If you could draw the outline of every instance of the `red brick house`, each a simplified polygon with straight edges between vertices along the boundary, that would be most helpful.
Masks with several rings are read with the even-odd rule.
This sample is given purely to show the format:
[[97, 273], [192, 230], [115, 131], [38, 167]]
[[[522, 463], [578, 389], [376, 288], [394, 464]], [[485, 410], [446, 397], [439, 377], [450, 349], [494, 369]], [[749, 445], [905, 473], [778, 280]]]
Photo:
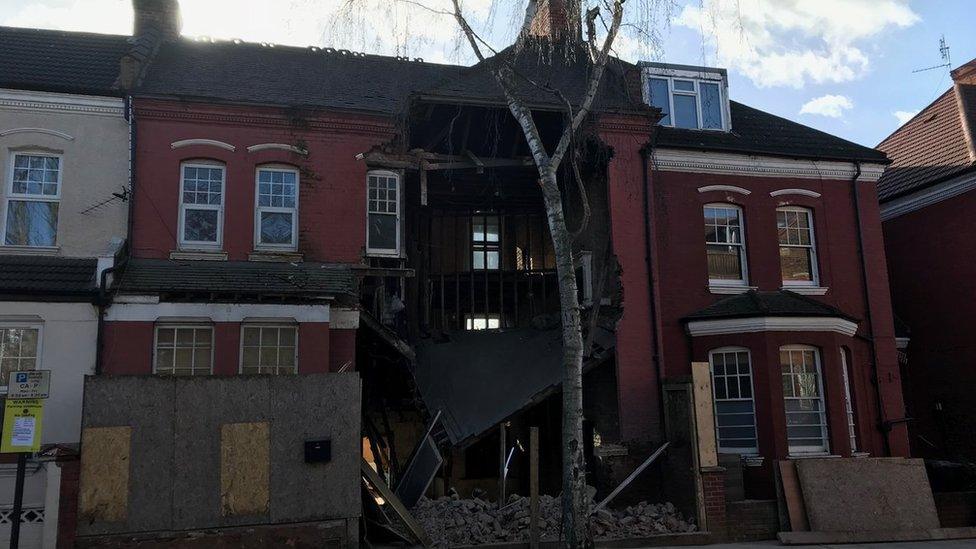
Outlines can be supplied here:
[[974, 290], [965, 251], [965, 236], [970, 227], [968, 211], [976, 197], [972, 190], [976, 184], [976, 59], [952, 71], [953, 86], [877, 146], [893, 160], [878, 185], [894, 310], [910, 331], [910, 343], [906, 338], [905, 397], [913, 420], [910, 424], [912, 453], [919, 456], [969, 460], [976, 459], [976, 447], [972, 435], [976, 420], [972, 411], [970, 390], [976, 382], [976, 370], [972, 361], [973, 341], [967, 328], [973, 320], [973, 311], [960, 305]]
[[[514, 453], [532, 425], [541, 427], [544, 491], [558, 492], [560, 351], [555, 266], [535, 166], [489, 69], [502, 61], [559, 88], [562, 98], [521, 83], [544, 141], [551, 147], [563, 127], [566, 100], [578, 105], [590, 66], [557, 36], [571, 35], [554, 20], [532, 25], [538, 39], [468, 68], [342, 51], [182, 39], [175, 11], [140, 9], [131, 51], [123, 60], [120, 82], [131, 94], [133, 181], [128, 256], [113, 277], [113, 302], [105, 313], [100, 372], [108, 374], [213, 375], [305, 373], [357, 369], [364, 385], [364, 456], [394, 480], [401, 477], [409, 454], [430, 425], [431, 436], [448, 455], [433, 491], [497, 487], [500, 443]], [[731, 101], [724, 69], [645, 63], [636, 65], [615, 59], [609, 65], [576, 158], [592, 215], [574, 242], [586, 336], [585, 379], [586, 451], [592, 482], [605, 492], [670, 437], [663, 393], [673, 382], [687, 382], [694, 361], [709, 363], [714, 391], [717, 444], [725, 465], [745, 470], [739, 491], [752, 498], [774, 497], [773, 461], [810, 456], [907, 455], [908, 447], [875, 183], [888, 162], [884, 154]], [[560, 173], [570, 227], [581, 227], [584, 207], [571, 168]], [[529, 469], [521, 453], [506, 471], [511, 490], [524, 493]], [[667, 475], [646, 475], [644, 490], [669, 490]], [[720, 469], [706, 471], [710, 498], [722, 484]]]

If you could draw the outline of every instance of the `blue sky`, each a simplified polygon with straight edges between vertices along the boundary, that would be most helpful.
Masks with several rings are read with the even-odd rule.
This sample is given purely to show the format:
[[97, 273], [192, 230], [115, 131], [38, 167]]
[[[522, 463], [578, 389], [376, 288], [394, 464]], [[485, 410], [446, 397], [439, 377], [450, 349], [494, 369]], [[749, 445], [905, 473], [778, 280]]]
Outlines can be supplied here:
[[[925, 107], [951, 84], [946, 68], [917, 73], [911, 71], [942, 63], [938, 49], [939, 37], [945, 35], [955, 67], [976, 57], [976, 33], [972, 32], [973, 0], [673, 0], [629, 0], [627, 20], [631, 25], [618, 40], [616, 51], [620, 57], [729, 68], [731, 98], [871, 147], [899, 126], [899, 120]], [[471, 56], [451, 19], [404, 3], [398, 5], [390, 0], [354, 0], [359, 9], [342, 11], [343, 0], [181, 0], [185, 35], [297, 45], [333, 46], [381, 54], [422, 57], [428, 61], [471, 63]], [[130, 33], [132, 18], [130, 0], [4, 0], [0, 5], [0, 24], [117, 33]], [[511, 41], [523, 0], [463, 0], [474, 27], [492, 44], [501, 48]], [[449, 0], [414, 0], [436, 9], [448, 8]], [[646, 30], [659, 34], [660, 41], [647, 40]]]

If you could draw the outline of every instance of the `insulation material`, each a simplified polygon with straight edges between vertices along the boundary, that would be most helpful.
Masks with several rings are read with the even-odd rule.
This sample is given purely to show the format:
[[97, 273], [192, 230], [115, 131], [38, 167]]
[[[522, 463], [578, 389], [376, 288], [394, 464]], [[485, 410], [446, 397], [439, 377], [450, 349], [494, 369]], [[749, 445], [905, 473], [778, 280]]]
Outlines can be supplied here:
[[269, 483], [270, 460], [269, 425], [266, 421], [253, 423], [234, 423], [221, 425], [220, 453], [221, 511], [223, 516], [248, 515], [263, 515], [268, 513], [270, 496]]
[[80, 516], [86, 521], [121, 522], [127, 520], [127, 513], [129, 489], [129, 475], [132, 428], [128, 426], [120, 427], [92, 427], [84, 429], [82, 435], [82, 448], [79, 505]]

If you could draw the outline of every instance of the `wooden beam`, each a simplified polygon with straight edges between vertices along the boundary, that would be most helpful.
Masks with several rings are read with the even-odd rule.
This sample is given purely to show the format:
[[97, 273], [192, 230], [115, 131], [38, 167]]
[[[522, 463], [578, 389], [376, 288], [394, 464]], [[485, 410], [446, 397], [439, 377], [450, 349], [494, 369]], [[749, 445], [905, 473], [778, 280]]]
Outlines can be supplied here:
[[481, 159], [469, 152], [465, 155], [449, 155], [416, 151], [412, 151], [412, 154], [389, 154], [375, 151], [359, 155], [358, 158], [364, 161], [368, 166], [393, 169], [423, 169], [429, 171], [473, 169], [481, 173], [487, 168], [516, 167], [530, 167], [535, 164], [530, 157], [520, 157]]
[[480, 174], [484, 173], [485, 164], [473, 153], [469, 150], [465, 150], [464, 155], [468, 157], [477, 167], [477, 173]]
[[666, 442], [660, 447], [636, 469], [609, 494], [606, 498], [593, 508], [593, 514], [603, 508], [625, 488], [659, 456], [670, 444], [670, 442]]
[[361, 471], [366, 481], [376, 489], [387, 504], [389, 504], [395, 512], [419, 543], [426, 547], [431, 547], [432, 542], [423, 528], [414, 518], [408, 510], [373, 468], [363, 459], [361, 462]]

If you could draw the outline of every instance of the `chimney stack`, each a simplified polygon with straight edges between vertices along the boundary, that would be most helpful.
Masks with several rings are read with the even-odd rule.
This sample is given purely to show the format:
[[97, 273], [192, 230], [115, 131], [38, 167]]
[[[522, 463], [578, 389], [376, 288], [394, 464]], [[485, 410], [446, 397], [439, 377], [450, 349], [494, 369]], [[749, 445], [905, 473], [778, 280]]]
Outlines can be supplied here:
[[182, 24], [178, 0], [133, 0], [134, 18], [133, 36], [138, 38], [154, 32], [163, 40], [177, 39], [180, 35]]
[[581, 12], [582, 8], [581, 0], [537, 0], [536, 12], [528, 30], [528, 35], [556, 41], [566, 40], [575, 42], [581, 40]]
[[951, 71], [951, 75], [955, 84], [966, 85], [976, 85], [976, 58], [967, 63]]

